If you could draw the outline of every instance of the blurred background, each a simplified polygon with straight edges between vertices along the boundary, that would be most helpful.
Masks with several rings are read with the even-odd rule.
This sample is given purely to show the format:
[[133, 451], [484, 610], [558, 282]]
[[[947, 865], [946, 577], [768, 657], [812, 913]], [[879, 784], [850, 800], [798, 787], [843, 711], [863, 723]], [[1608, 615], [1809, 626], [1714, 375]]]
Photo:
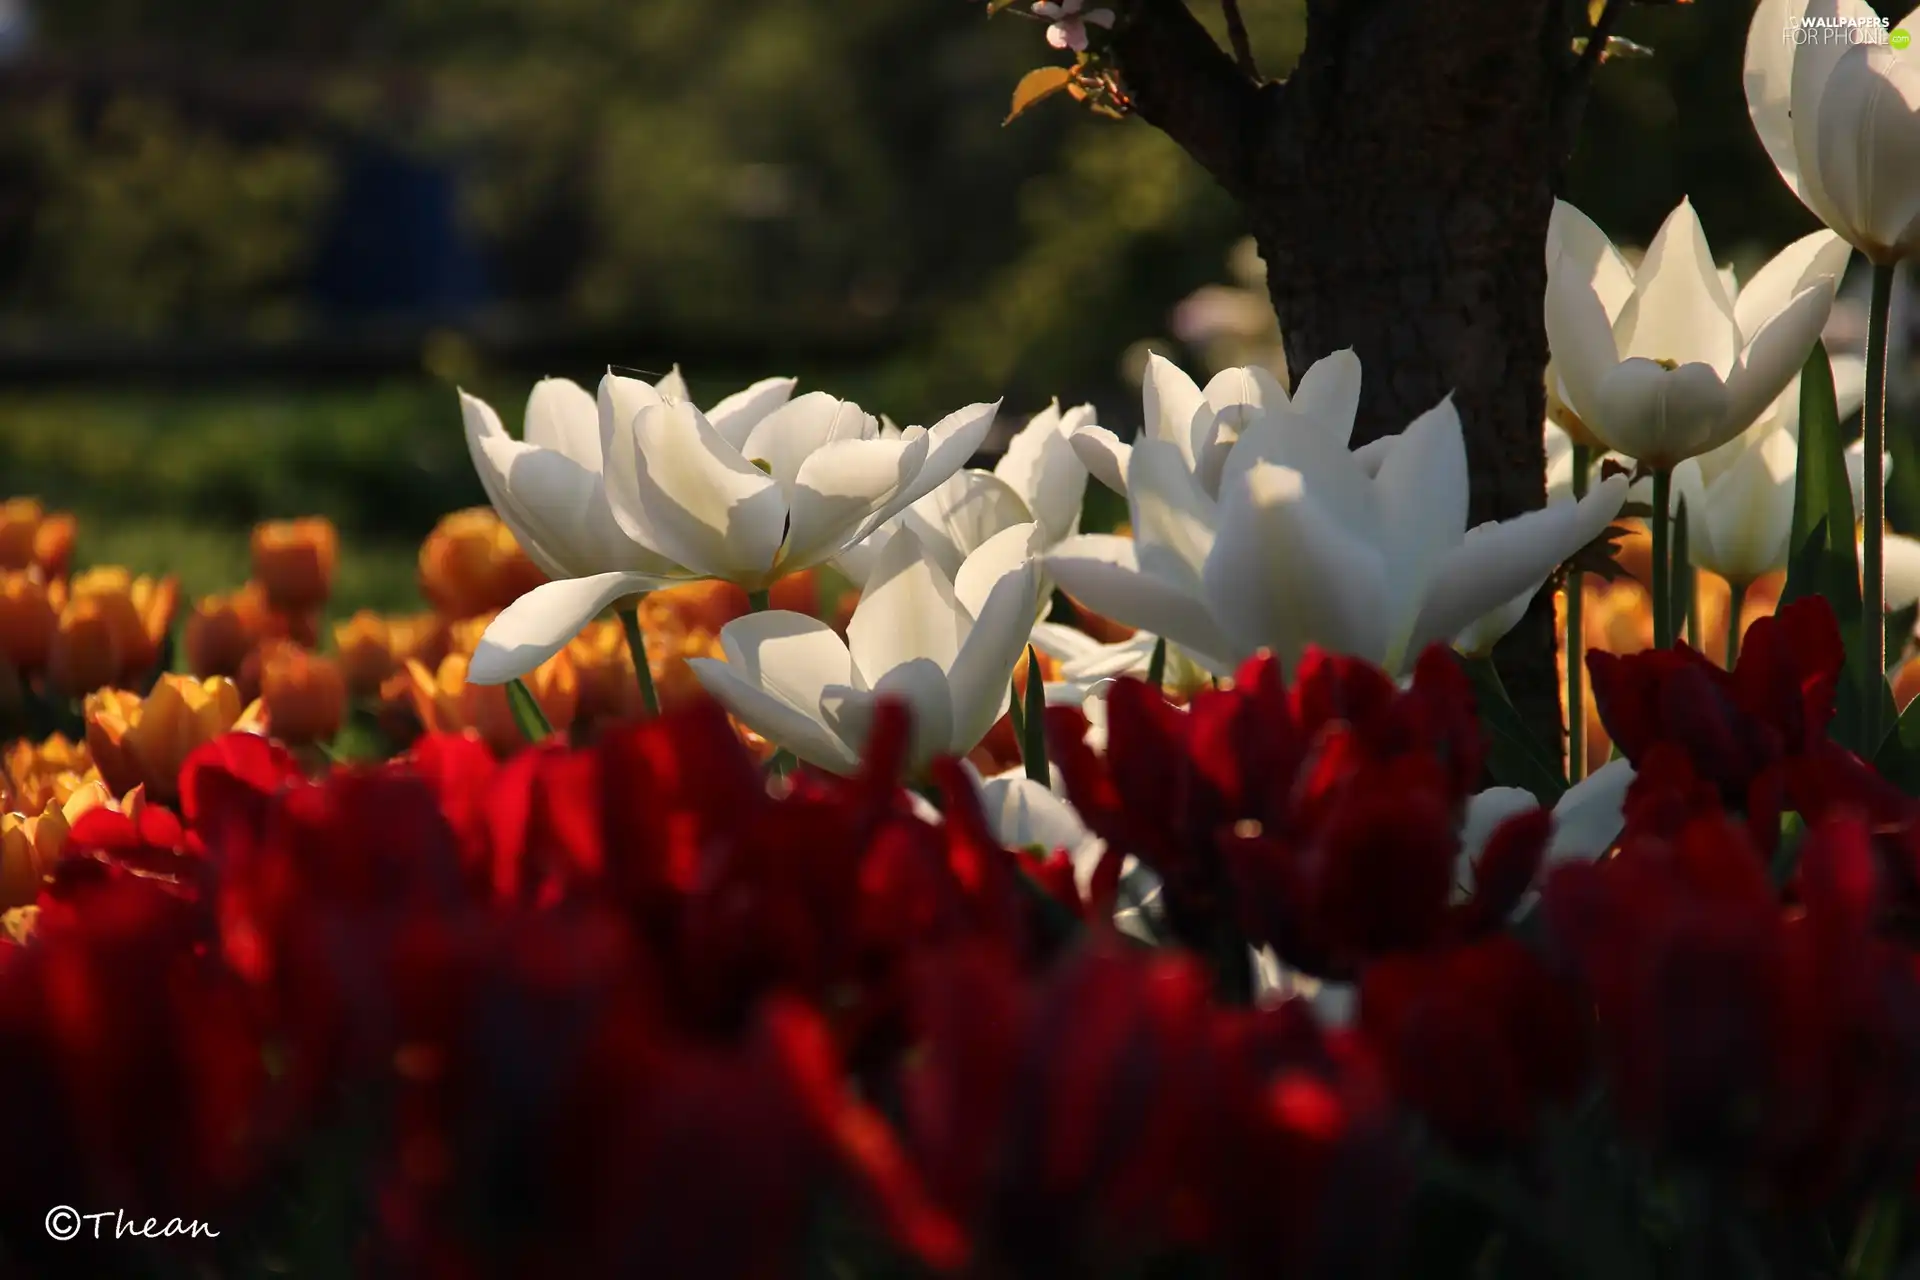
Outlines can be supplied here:
[[[80, 516], [79, 560], [178, 573], [189, 598], [245, 579], [248, 526], [262, 518], [326, 513], [345, 543], [334, 613], [409, 604], [418, 542], [444, 512], [482, 500], [465, 455], [453, 383], [490, 397], [512, 425], [534, 378], [561, 373], [591, 384], [609, 363], [661, 375], [677, 363], [703, 404], [761, 375], [790, 374], [908, 424], [1004, 394], [1009, 426], [1056, 397], [1092, 401], [1123, 434], [1139, 416], [1131, 373], [1147, 343], [1204, 368], [1270, 353], [1272, 316], [1233, 207], [1171, 144], [1145, 124], [1100, 119], [1059, 98], [1002, 127], [1020, 73], [1054, 61], [1040, 23], [964, 0], [344, 0], [327, 5], [262, 5], [238, 0], [0, 0], [0, 494], [32, 494]], [[1692, 196], [1717, 252], [1743, 270], [1817, 224], [1778, 180], [1747, 123], [1739, 65], [1751, 0], [1634, 10], [1620, 30], [1653, 56], [1612, 61], [1600, 74], [1568, 195], [1623, 242], [1643, 242], [1683, 193]], [[1298, 56], [1300, 0], [1244, 0], [1262, 70], [1282, 76]]]

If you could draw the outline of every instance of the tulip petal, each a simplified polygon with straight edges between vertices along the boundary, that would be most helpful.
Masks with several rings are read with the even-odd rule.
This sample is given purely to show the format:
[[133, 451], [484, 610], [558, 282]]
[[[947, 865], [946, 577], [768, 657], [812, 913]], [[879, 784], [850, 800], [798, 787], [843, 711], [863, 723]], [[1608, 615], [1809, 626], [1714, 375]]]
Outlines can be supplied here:
[[928, 438], [928, 451], [925, 464], [913, 483], [884, 508], [885, 514], [880, 519], [889, 518], [921, 499], [962, 468], [979, 452], [998, 412], [1000, 402], [971, 404], [948, 415], [926, 431]]
[[1609, 448], [1654, 467], [1670, 467], [1682, 460], [1715, 449], [1737, 434], [1742, 427], [1729, 424], [1729, 391], [1712, 368], [1697, 362], [1669, 369], [1648, 359], [1635, 357], [1622, 362], [1609, 372], [1598, 389], [1597, 416], [1586, 420]]
[[[1796, 180], [1790, 183], [1805, 204], [1827, 225], [1843, 232], [1854, 231], [1854, 224], [1826, 193], [1819, 168], [1824, 98], [1835, 69], [1852, 48], [1849, 42], [1816, 38], [1793, 48], [1788, 86], [1792, 147], [1800, 165]], [[1878, 20], [1864, 0], [1813, 0], [1804, 7], [1803, 16], [1812, 19], [1841, 17]]]
[[616, 520], [628, 536], [659, 551], [693, 573], [759, 586], [768, 578], [786, 535], [787, 508], [776, 480], [754, 467], [718, 435], [697, 408], [683, 402], [663, 402], [641, 408], [632, 423], [618, 428], [608, 455], [608, 496]]
[[1920, 601], [1920, 542], [1910, 537], [1889, 532], [1883, 538], [1885, 597], [1884, 610], [1892, 614]]
[[[1041, 549], [1042, 532], [1036, 524], [1030, 522], [1007, 527], [989, 538], [967, 556], [953, 579], [955, 595], [969, 618], [977, 618], [994, 586], [1006, 575], [1032, 562]], [[1037, 573], [1035, 583], [1037, 593], [1040, 585]]]
[[1556, 199], [1550, 219], [1547, 243], [1548, 267], [1554, 267], [1559, 254], [1563, 253], [1584, 272], [1611, 325], [1634, 292], [1633, 272], [1610, 239], [1588, 216], [1568, 202]]
[[1063, 590], [1092, 611], [1126, 625], [1142, 628], [1182, 646], [1213, 673], [1226, 676], [1249, 651], [1240, 650], [1219, 628], [1193, 592], [1141, 569], [1133, 540], [1111, 535], [1082, 534], [1064, 541], [1040, 560], [1047, 575]]
[[1134, 536], [1142, 568], [1171, 580], [1196, 585], [1213, 541], [1213, 502], [1201, 489], [1177, 447], [1158, 439], [1143, 440], [1134, 450], [1127, 482]]
[[917, 659], [929, 658], [943, 670], [950, 667], [966, 634], [968, 618], [947, 576], [924, 554], [918, 538], [909, 530], [899, 530], [880, 555], [847, 627], [847, 635], [854, 666], [869, 686], [876, 685], [891, 669]]
[[[784, 574], [820, 563], [853, 542], [876, 513], [912, 482], [924, 464], [928, 438], [924, 432], [897, 439], [843, 439], [818, 448], [801, 462], [792, 488], [790, 523], [781, 565]], [[780, 414], [774, 414], [762, 426], [773, 425]]]
[[1130, 462], [1131, 446], [1120, 441], [1110, 429], [1098, 426], [1084, 426], [1073, 432], [1069, 440], [1076, 454], [1091, 476], [1111, 490], [1124, 495], [1126, 491], [1126, 473]]
[[1274, 410], [1248, 427], [1231, 451], [1222, 470], [1221, 494], [1238, 487], [1254, 466], [1263, 463], [1284, 467], [1306, 475], [1316, 503], [1352, 536], [1371, 542], [1379, 523], [1378, 508], [1367, 464], [1377, 458], [1376, 471], [1399, 445], [1398, 435], [1365, 447], [1365, 455], [1348, 451], [1347, 434], [1330, 428], [1324, 419], [1310, 419], [1292, 408]]
[[1198, 448], [1212, 427], [1213, 411], [1200, 389], [1187, 374], [1172, 362], [1155, 353], [1150, 354], [1142, 385], [1144, 429], [1136, 447], [1150, 438], [1174, 445], [1189, 472], [1194, 468]]
[[742, 448], [755, 427], [769, 415], [787, 403], [796, 384], [796, 379], [789, 377], [775, 377], [761, 380], [727, 396], [713, 406], [707, 414], [709, 420], [720, 435], [737, 448]]
[[525, 415], [523, 435], [526, 443], [556, 451], [597, 476], [603, 467], [595, 398], [570, 379], [553, 377], [540, 380], [530, 393]]
[[[766, 739], [789, 750], [800, 760], [831, 772], [848, 774], [858, 767], [858, 753], [826, 724], [823, 711], [803, 712], [768, 691], [731, 663], [709, 658], [691, 658], [687, 664], [706, 691], [729, 712]], [[769, 619], [800, 616], [769, 612], [750, 616]]]
[[1799, 164], [1794, 144], [1791, 88], [1797, 46], [1789, 33], [1805, 11], [1807, 0], [1762, 0], [1750, 23], [1744, 54], [1743, 81], [1753, 127], [1788, 188], [1801, 195]]
[[1362, 376], [1361, 361], [1350, 347], [1333, 352], [1314, 363], [1297, 382], [1290, 401], [1291, 409], [1345, 449], [1349, 446], [1358, 407]]
[[1762, 427], [1762, 435], [1748, 444], [1740, 456], [1697, 501], [1689, 497], [1689, 528], [1704, 533], [1705, 543], [1690, 543], [1694, 563], [1732, 581], [1751, 582], [1764, 574], [1785, 567], [1792, 522], [1797, 445], [1782, 429]]
[[514, 534], [521, 547], [541, 571], [551, 577], [564, 577], [572, 575], [541, 542], [510, 502], [507, 472], [515, 453], [526, 447], [507, 434], [495, 410], [484, 401], [461, 390], [458, 394], [469, 455], [490, 505]]
[[1021, 498], [1032, 519], [1042, 527], [1045, 542], [1050, 544], [1078, 532], [1088, 473], [1063, 428], [1063, 418], [1056, 403], [1032, 419], [1026, 427], [1014, 435], [992, 473], [1006, 484]]
[[1539, 807], [1539, 801], [1533, 794], [1521, 788], [1509, 787], [1493, 787], [1469, 797], [1460, 833], [1460, 849], [1455, 866], [1456, 901], [1465, 898], [1475, 886], [1473, 867], [1495, 829], [1509, 818]]
[[1039, 565], [1030, 559], [1002, 573], [987, 592], [958, 651], [948, 668], [947, 682], [952, 699], [951, 748], [954, 754], [964, 754], [976, 746], [1007, 708], [1013, 672], [1029, 640], [1034, 618], [1034, 600], [1039, 584]]
[[1017, 772], [982, 780], [978, 787], [983, 813], [996, 838], [1009, 848], [1018, 849], [1035, 846], [1047, 851], [1065, 849], [1073, 859], [1083, 894], [1090, 875], [1080, 875], [1081, 863], [1093, 861], [1105, 844], [1090, 832], [1069, 803], [1053, 793], [1050, 788]]
[[1623, 308], [1615, 325], [1616, 339], [1621, 356], [1704, 364], [1724, 379], [1733, 367], [1741, 345], [1732, 305], [1716, 269], [1702, 228], [1690, 201], [1684, 198], [1661, 225], [1637, 270], [1635, 292]]
[[1727, 381], [1728, 403], [1726, 425], [1729, 437], [1757, 421], [1799, 374], [1829, 317], [1833, 300], [1832, 285], [1817, 281], [1793, 297], [1783, 310], [1761, 324]]
[[1040, 652], [1064, 663], [1084, 658], [1099, 653], [1107, 646], [1079, 629], [1058, 623], [1043, 621], [1032, 626], [1031, 641]]
[[1320, 506], [1301, 472], [1264, 462], [1255, 464], [1222, 498], [1218, 536], [1203, 572], [1203, 597], [1209, 610], [1241, 653], [1269, 647], [1290, 670], [1309, 643], [1379, 663], [1386, 655], [1391, 620], [1386, 607], [1387, 572], [1378, 548], [1350, 532]]
[[964, 561], [993, 536], [1013, 526], [1031, 524], [1036, 519], [1014, 488], [991, 473], [967, 468], [954, 475], [903, 513], [902, 523], [920, 537], [925, 551], [936, 558], [945, 572], [957, 576]]
[[691, 395], [679, 364], [675, 363], [666, 375], [653, 384], [653, 388], [662, 398], [681, 401], [691, 401]]
[[1604, 423], [1598, 418], [1600, 388], [1620, 360], [1613, 325], [1596, 287], [1590, 268], [1564, 251], [1549, 268], [1544, 312], [1546, 329], [1561, 395], [1570, 410], [1604, 438]]
[[1269, 407], [1288, 406], [1290, 397], [1270, 372], [1257, 366], [1224, 369], [1207, 384], [1203, 394], [1214, 413], [1214, 420], [1196, 452], [1196, 476], [1201, 489], [1210, 494], [1217, 494], [1224, 464], [1229, 451], [1245, 427], [1265, 414]]
[[877, 420], [853, 403], [821, 392], [812, 392], [777, 407], [753, 427], [737, 451], [752, 463], [762, 463], [791, 500], [803, 464], [817, 453], [840, 442], [866, 440], [877, 434]]
[[890, 670], [875, 689], [864, 690], [848, 686], [829, 687], [822, 695], [822, 711], [837, 736], [864, 755], [875, 715], [882, 697], [904, 702], [911, 712], [912, 732], [908, 750], [910, 771], [917, 772], [934, 756], [948, 752], [952, 734], [952, 700], [946, 675], [935, 661], [919, 657]]
[[1734, 301], [1734, 313], [1744, 343], [1754, 339], [1766, 322], [1783, 311], [1801, 291], [1825, 280], [1829, 293], [1836, 289], [1852, 255], [1853, 247], [1832, 230], [1822, 229], [1793, 242], [1765, 264], [1741, 290]]
[[1484, 615], [1523, 594], [1532, 595], [1565, 559], [1593, 540], [1616, 517], [1627, 496], [1629, 480], [1617, 474], [1600, 482], [1580, 501], [1541, 508], [1504, 521], [1484, 523], [1468, 531], [1462, 543], [1448, 554], [1431, 578], [1415, 625], [1394, 658], [1411, 662], [1429, 644], [1449, 641]]
[[1573, 785], [1561, 796], [1554, 809], [1555, 831], [1544, 860], [1549, 864], [1574, 859], [1597, 859], [1609, 848], [1622, 829], [1624, 800], [1636, 774], [1632, 766], [1625, 758], [1612, 761]]
[[1851, 47], [1830, 74], [1818, 105], [1817, 164], [1822, 194], [1843, 217], [1858, 242], [1879, 260], [1895, 259], [1920, 211], [1920, 67], [1913, 64], [1913, 55], [1878, 43]]
[[1442, 558], [1461, 543], [1467, 524], [1469, 480], [1466, 453], [1459, 418], [1450, 396], [1409, 424], [1380, 468], [1375, 481], [1375, 501], [1381, 518], [1375, 541], [1384, 562], [1387, 590], [1382, 602], [1393, 613], [1390, 624], [1394, 630], [1412, 626], [1427, 580]]
[[564, 578], [540, 585], [512, 602], [489, 623], [468, 666], [467, 683], [496, 686], [531, 672], [564, 648], [588, 623], [617, 600], [673, 584], [652, 575], [623, 572], [607, 572], [579, 578]]

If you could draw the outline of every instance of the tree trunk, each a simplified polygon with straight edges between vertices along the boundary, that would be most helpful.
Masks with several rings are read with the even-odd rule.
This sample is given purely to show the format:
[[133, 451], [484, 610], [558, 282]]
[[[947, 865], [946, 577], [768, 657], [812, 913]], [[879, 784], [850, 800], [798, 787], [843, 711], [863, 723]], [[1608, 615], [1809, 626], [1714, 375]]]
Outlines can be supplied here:
[[[1300, 64], [1287, 82], [1255, 85], [1216, 45], [1180, 0], [1136, 0], [1113, 45], [1137, 112], [1177, 140], [1239, 200], [1268, 266], [1269, 288], [1294, 376], [1331, 351], [1352, 346], [1363, 363], [1362, 395], [1354, 445], [1392, 434], [1451, 393], [1462, 418], [1473, 484], [1470, 523], [1510, 517], [1544, 504], [1545, 236], [1563, 156], [1568, 44], [1559, 0], [1308, 0], [1308, 38]], [[1550, 594], [1545, 592], [1499, 652], [1501, 668], [1519, 708], [1546, 743], [1562, 738]]]

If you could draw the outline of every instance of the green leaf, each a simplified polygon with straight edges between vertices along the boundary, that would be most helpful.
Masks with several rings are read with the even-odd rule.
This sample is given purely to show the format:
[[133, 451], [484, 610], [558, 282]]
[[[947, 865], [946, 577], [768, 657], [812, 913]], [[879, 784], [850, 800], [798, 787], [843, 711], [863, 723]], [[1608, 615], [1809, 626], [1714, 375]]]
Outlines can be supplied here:
[[1846, 1280], [1886, 1280], [1897, 1258], [1903, 1204], [1900, 1196], [1889, 1194], [1876, 1199], [1867, 1207], [1857, 1227], [1846, 1259], [1844, 1273]]
[[522, 679], [516, 677], [507, 683], [507, 696], [516, 726], [529, 743], [539, 743], [551, 735], [553, 730], [544, 713]]
[[1529, 730], [1511, 701], [1491, 658], [1461, 658], [1473, 686], [1479, 718], [1489, 740], [1488, 771], [1497, 785], [1518, 787], [1531, 792], [1543, 805], [1552, 806], [1569, 787], [1566, 777], [1558, 762], [1558, 752], [1549, 752]]
[[1051, 786], [1051, 773], [1046, 752], [1044, 683], [1034, 647], [1030, 644], [1027, 650], [1027, 673], [1024, 710], [1018, 726], [1021, 734], [1020, 753], [1027, 777], [1045, 786]]
[[[1813, 594], [1825, 597], [1836, 615], [1848, 658], [1840, 683], [1831, 735], [1837, 742], [1872, 760], [1880, 744], [1863, 742], [1865, 718], [1864, 689], [1867, 683], [1857, 664], [1864, 649], [1860, 632], [1862, 607], [1854, 508], [1830, 367], [1824, 348], [1816, 344], [1803, 370], [1801, 384], [1801, 419], [1787, 582], [1780, 601], [1782, 606]], [[1882, 725], [1892, 725], [1891, 694], [1881, 677]]]
[[1920, 697], [1910, 702], [1903, 713], [1898, 713], [1893, 730], [1882, 743], [1872, 759], [1875, 769], [1907, 795], [1920, 795]]
[[1152, 651], [1146, 678], [1149, 685], [1157, 691], [1164, 691], [1164, 676], [1167, 658], [1167, 640], [1163, 637], [1158, 637]]
[[1035, 69], [1025, 74], [1017, 84], [1012, 95], [1010, 111], [1002, 125], [1009, 123], [1038, 102], [1066, 89], [1073, 79], [1073, 68], [1052, 66]]
[[1690, 556], [1690, 521], [1685, 502], [1680, 499], [1672, 523], [1670, 588], [1672, 616], [1677, 629], [1694, 648], [1701, 648], [1701, 640], [1686, 629], [1690, 618], [1696, 580]]

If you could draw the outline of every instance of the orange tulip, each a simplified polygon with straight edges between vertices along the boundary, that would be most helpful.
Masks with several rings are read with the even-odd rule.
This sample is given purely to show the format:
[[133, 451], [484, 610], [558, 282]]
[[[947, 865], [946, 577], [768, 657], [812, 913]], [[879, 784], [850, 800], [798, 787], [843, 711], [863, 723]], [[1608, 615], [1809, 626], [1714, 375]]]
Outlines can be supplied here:
[[357, 696], [375, 696], [396, 673], [403, 675], [406, 661], [414, 658], [434, 670], [450, 650], [450, 629], [445, 619], [434, 613], [388, 618], [363, 609], [346, 622], [335, 624], [333, 633], [341, 667], [350, 690]]
[[[514, 719], [505, 687], [467, 684], [468, 657], [456, 653], [447, 655], [433, 672], [416, 659], [407, 661], [408, 690], [420, 723], [431, 732], [458, 732], [472, 727], [498, 754], [509, 754], [527, 744]], [[528, 675], [524, 681], [551, 727], [564, 734], [575, 718], [579, 703], [578, 675], [564, 649]]]
[[251, 537], [252, 576], [261, 586], [271, 607], [279, 612], [301, 616], [322, 607], [330, 596], [338, 555], [338, 534], [330, 520], [316, 516], [282, 521], [268, 521], [256, 525]]
[[258, 584], [251, 582], [231, 594], [204, 596], [195, 606], [187, 621], [184, 644], [189, 671], [198, 676], [237, 675], [246, 658], [262, 638], [268, 625], [269, 612], [264, 593]]
[[275, 641], [262, 649], [261, 698], [270, 735], [292, 746], [330, 740], [339, 733], [345, 714], [346, 682], [339, 666], [332, 659], [316, 656], [288, 641]]
[[48, 800], [38, 812], [31, 814], [12, 812], [0, 814], [0, 910], [11, 910], [35, 903], [42, 885], [61, 855], [70, 826], [83, 813], [96, 807], [113, 806], [113, 797], [97, 779], [73, 791], [65, 801]]
[[75, 603], [62, 613], [58, 623], [47, 669], [48, 678], [55, 689], [72, 698], [113, 684], [127, 663], [114, 625], [105, 606], [93, 599]]
[[38, 570], [0, 570], [0, 659], [22, 673], [30, 673], [44, 667], [50, 654], [61, 610], [66, 598], [65, 588], [58, 582], [49, 583]]
[[66, 576], [77, 529], [75, 518], [69, 513], [48, 513], [36, 499], [16, 498], [0, 503], [0, 569], [19, 570], [37, 567], [49, 578], [57, 579]]
[[202, 680], [166, 673], [144, 700], [138, 695], [121, 689], [104, 689], [87, 697], [84, 706], [88, 747], [103, 779], [115, 793], [143, 785], [148, 798], [167, 804], [177, 799], [178, 774], [185, 759], [197, 746], [234, 729], [246, 710], [234, 681], [217, 676]]
[[500, 609], [546, 580], [518, 544], [513, 534], [490, 507], [474, 507], [451, 513], [441, 519], [422, 544], [419, 555], [419, 589], [439, 613], [450, 619], [465, 619]]
[[84, 742], [76, 743], [57, 733], [37, 744], [27, 739], [15, 740], [0, 753], [0, 791], [11, 791], [11, 796], [3, 806], [23, 813], [38, 813], [50, 802], [64, 803], [75, 790], [98, 777]]
[[[63, 689], [76, 696], [115, 680], [133, 682], [153, 669], [172, 623], [180, 595], [177, 578], [136, 576], [123, 566], [99, 566], [75, 575], [68, 584], [68, 599], [60, 626], [67, 628], [69, 615], [85, 610], [89, 603], [110, 632], [117, 663], [115, 674], [106, 681], [78, 686], [66, 680], [57, 681]], [[78, 655], [81, 670], [92, 671], [87, 663], [101, 660], [96, 648]], [[49, 665], [56, 665], [62, 642], [57, 635]]]
[[579, 691], [577, 715], [584, 722], [624, 719], [638, 714], [642, 708], [639, 687], [621, 623], [613, 620], [597, 620], [588, 624], [566, 647], [565, 651], [576, 672]]

